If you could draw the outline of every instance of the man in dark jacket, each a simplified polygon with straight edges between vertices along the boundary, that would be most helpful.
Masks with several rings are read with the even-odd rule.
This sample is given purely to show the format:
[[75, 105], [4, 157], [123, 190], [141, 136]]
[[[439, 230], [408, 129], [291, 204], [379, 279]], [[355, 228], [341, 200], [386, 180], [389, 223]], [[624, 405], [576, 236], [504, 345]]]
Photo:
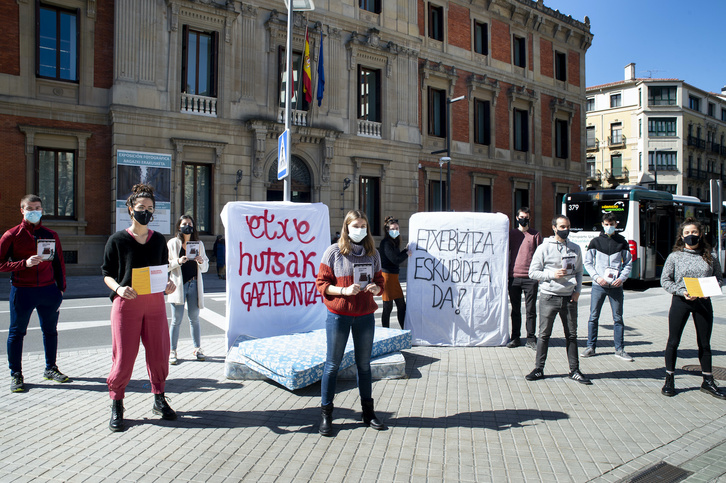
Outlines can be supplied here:
[[590, 357], [595, 355], [597, 341], [599, 317], [605, 298], [609, 299], [613, 317], [615, 356], [626, 361], [634, 360], [624, 349], [624, 325], [622, 316], [624, 296], [623, 284], [628, 278], [632, 269], [632, 259], [627, 240], [621, 235], [615, 232], [618, 222], [616, 216], [612, 213], [605, 213], [602, 218], [603, 232], [597, 237], [591, 240], [585, 255], [584, 265], [592, 279], [592, 288], [587, 347], [581, 356]]
[[66, 286], [65, 269], [61, 245], [57, 233], [42, 226], [40, 219], [42, 215], [42, 201], [38, 196], [30, 194], [22, 198], [19, 209], [24, 218], [20, 224], [6, 231], [0, 239], [0, 271], [11, 272], [10, 313], [10, 326], [8, 334], [7, 348], [11, 377], [11, 392], [21, 392], [25, 390], [21, 365], [23, 341], [33, 309], [37, 311], [43, 336], [46, 364], [44, 379], [59, 382], [68, 382], [69, 378], [59, 371], [56, 364], [57, 346], [57, 328], [59, 309]]

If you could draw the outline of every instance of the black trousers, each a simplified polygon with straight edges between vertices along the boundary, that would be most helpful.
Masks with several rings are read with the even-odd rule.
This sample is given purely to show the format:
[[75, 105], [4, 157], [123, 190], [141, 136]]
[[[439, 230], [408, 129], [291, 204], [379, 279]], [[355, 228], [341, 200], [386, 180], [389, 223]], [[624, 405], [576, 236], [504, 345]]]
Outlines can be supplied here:
[[398, 298], [391, 301], [383, 301], [382, 326], [388, 328], [390, 325], [390, 316], [392, 312], [394, 301], [397, 309], [397, 316], [399, 324], [402, 330], [404, 327], [405, 316], [406, 310], [406, 304], [404, 298]]
[[525, 299], [527, 341], [536, 341], [536, 316], [537, 312], [536, 308], [538, 285], [537, 281], [527, 278], [513, 278], [508, 279], [508, 289], [509, 297], [512, 309], [511, 314], [512, 327], [511, 340], [518, 340], [521, 336], [522, 315], [521, 312], [521, 301], [522, 293], [524, 293]]
[[712, 354], [710, 344], [710, 340], [713, 327], [713, 310], [711, 300], [707, 298], [699, 298], [693, 301], [688, 301], [683, 297], [674, 295], [669, 313], [669, 335], [665, 352], [665, 365], [667, 371], [675, 371], [677, 355], [677, 351], [683, 331], [691, 314], [695, 324], [698, 349], [698, 355], [702, 372], [712, 373]]

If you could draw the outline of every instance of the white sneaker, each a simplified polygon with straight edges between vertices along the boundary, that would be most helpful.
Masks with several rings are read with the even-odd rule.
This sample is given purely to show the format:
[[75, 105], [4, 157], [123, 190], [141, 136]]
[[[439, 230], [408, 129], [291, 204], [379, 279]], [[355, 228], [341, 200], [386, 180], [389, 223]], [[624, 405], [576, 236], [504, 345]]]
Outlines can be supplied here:
[[169, 360], [170, 365], [175, 365], [178, 363], [177, 352], [178, 351], [172, 350], [171, 349]]
[[625, 350], [619, 350], [621, 351], [616, 351], [614, 354], [615, 356], [626, 361], [632, 362], [633, 361], [633, 357], [628, 354]]
[[201, 348], [195, 348], [193, 352], [193, 354], [196, 358], [199, 361], [203, 361], [205, 360], [205, 356]]

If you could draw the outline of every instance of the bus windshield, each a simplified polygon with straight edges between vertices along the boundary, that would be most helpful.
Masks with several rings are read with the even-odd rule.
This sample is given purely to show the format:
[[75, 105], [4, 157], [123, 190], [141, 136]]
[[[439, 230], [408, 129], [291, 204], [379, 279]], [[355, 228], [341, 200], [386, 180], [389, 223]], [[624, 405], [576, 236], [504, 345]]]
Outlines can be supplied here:
[[618, 223], [616, 231], [619, 232], [624, 230], [627, 221], [629, 205], [627, 200], [621, 198], [617, 200], [599, 200], [577, 201], [566, 201], [566, 215], [571, 219], [571, 232], [590, 231], [600, 231], [602, 228], [602, 216], [606, 213], [612, 213], [616, 216]]

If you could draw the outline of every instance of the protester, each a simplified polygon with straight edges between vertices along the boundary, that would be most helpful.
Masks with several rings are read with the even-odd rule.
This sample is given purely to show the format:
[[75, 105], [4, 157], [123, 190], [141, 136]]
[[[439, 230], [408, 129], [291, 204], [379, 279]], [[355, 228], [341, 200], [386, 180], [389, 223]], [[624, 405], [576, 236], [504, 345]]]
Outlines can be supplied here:
[[111, 295], [112, 365], [107, 381], [112, 402], [112, 413], [109, 425], [112, 432], [125, 430], [123, 401], [126, 387], [130, 380], [141, 340], [145, 347], [147, 368], [151, 383], [151, 390], [154, 395], [153, 414], [159, 414], [166, 420], [176, 420], [176, 414], [168, 404], [165, 394], [165, 382], [169, 369], [167, 357], [170, 347], [164, 295], [175, 291], [175, 283], [168, 281], [163, 293], [140, 294], [132, 286], [132, 270], [151, 266], [168, 265], [168, 250], [164, 235], [149, 229], [147, 225], [153, 218], [155, 200], [153, 187], [145, 184], [133, 185], [132, 192], [126, 202], [131, 220], [131, 226], [112, 235], [106, 244], [102, 269], [105, 284], [113, 291]]
[[[68, 382], [69, 378], [58, 370], [56, 363], [58, 339], [57, 327], [60, 307], [66, 287], [65, 270], [62, 248], [58, 234], [42, 225], [42, 199], [36, 195], [28, 194], [20, 200], [20, 209], [23, 219], [20, 224], [6, 231], [0, 239], [0, 272], [11, 272], [11, 286], [9, 298], [10, 320], [7, 343], [8, 358], [11, 375], [11, 392], [25, 392], [24, 380], [22, 372], [22, 353], [23, 343], [33, 310], [37, 311], [44, 344], [45, 362], [44, 379], [62, 383]], [[44, 245], [48, 250], [48, 256], [39, 254], [38, 241], [49, 240]]]
[[[199, 317], [199, 311], [204, 308], [204, 288], [202, 274], [208, 272], [209, 262], [203, 243], [199, 238], [193, 218], [188, 215], [182, 215], [176, 223], [176, 236], [168, 241], [170, 279], [177, 288], [169, 295], [168, 300], [171, 305], [171, 314], [170, 337], [171, 347], [169, 363], [173, 365], [178, 364], [177, 349], [178, 339], [184, 312], [184, 303], [186, 302], [191, 334], [194, 346], [193, 355], [198, 361], [204, 361], [205, 357], [201, 347], [201, 337]], [[187, 255], [187, 245], [189, 241], [198, 243], [198, 255], [191, 260]]]
[[539, 337], [537, 344], [536, 365], [534, 370], [526, 376], [526, 380], [533, 381], [544, 378], [544, 368], [555, 317], [559, 314], [563, 325], [570, 371], [569, 378], [581, 384], [591, 384], [593, 383], [580, 372], [577, 348], [577, 303], [581, 289], [583, 270], [581, 251], [578, 245], [568, 240], [570, 229], [570, 221], [568, 217], [561, 215], [552, 220], [552, 228], [555, 235], [546, 239], [535, 251], [529, 270], [529, 277], [540, 282], [540, 297], [539, 308], [540, 316]]
[[372, 383], [370, 363], [375, 327], [374, 311], [378, 308], [372, 297], [379, 294], [384, 281], [381, 271], [381, 262], [372, 237], [368, 231], [368, 219], [362, 211], [352, 210], [346, 215], [338, 244], [331, 245], [323, 254], [316, 282], [318, 289], [323, 296], [328, 312], [326, 323], [327, 353], [321, 385], [321, 419], [319, 429], [321, 435], [329, 437], [332, 433], [332, 412], [338, 371], [349, 335], [352, 331], [357, 370], [359, 394], [361, 399], [363, 424], [377, 430], [383, 430], [387, 427], [375, 416], [372, 395]]
[[711, 246], [705, 238], [702, 224], [694, 218], [688, 218], [679, 226], [677, 238], [672, 253], [666, 258], [661, 277], [661, 286], [673, 296], [668, 318], [669, 332], [665, 353], [665, 364], [666, 374], [662, 394], [671, 397], [676, 395], [674, 378], [678, 348], [683, 331], [691, 314], [695, 325], [698, 354], [703, 380], [700, 390], [720, 399], [726, 399], [726, 395], [716, 385], [712, 371], [712, 355], [710, 342], [713, 325], [713, 307], [709, 297], [699, 297], [690, 295], [686, 287], [684, 277], [695, 278], [715, 277], [720, 287], [724, 284], [720, 262], [711, 255]]
[[626, 361], [633, 361], [633, 357], [624, 350], [624, 334], [623, 309], [624, 295], [623, 284], [629, 277], [632, 267], [632, 259], [627, 240], [621, 235], [615, 232], [618, 222], [616, 216], [612, 213], [605, 213], [602, 218], [603, 232], [597, 237], [591, 240], [586, 251], [584, 265], [592, 279], [592, 286], [587, 346], [581, 357], [593, 357], [596, 352], [599, 318], [604, 301], [608, 298], [612, 309], [615, 356]]
[[511, 316], [512, 326], [511, 340], [506, 347], [513, 348], [520, 346], [522, 317], [521, 312], [521, 298], [523, 292], [525, 297], [527, 342], [525, 346], [536, 351], [536, 309], [538, 282], [529, 277], [529, 268], [535, 251], [542, 243], [542, 237], [539, 232], [530, 227], [531, 218], [529, 207], [522, 207], [517, 212], [517, 216], [514, 221], [514, 225], [509, 234], [509, 261], [508, 292], [512, 310]]
[[384, 222], [384, 236], [379, 246], [379, 252], [384, 282], [382, 294], [383, 304], [383, 309], [381, 321], [383, 327], [390, 327], [390, 316], [394, 303], [396, 304], [398, 321], [402, 330], [404, 326], [406, 306], [403, 292], [399, 280], [400, 265], [404, 262], [411, 253], [407, 248], [400, 250], [401, 241], [398, 220], [388, 215]]
[[216, 266], [217, 270], [218, 278], [222, 279], [226, 279], [225, 266], [225, 259], [226, 255], [225, 250], [225, 240], [223, 235], [217, 235], [212, 251], [215, 256], [216, 260]]

